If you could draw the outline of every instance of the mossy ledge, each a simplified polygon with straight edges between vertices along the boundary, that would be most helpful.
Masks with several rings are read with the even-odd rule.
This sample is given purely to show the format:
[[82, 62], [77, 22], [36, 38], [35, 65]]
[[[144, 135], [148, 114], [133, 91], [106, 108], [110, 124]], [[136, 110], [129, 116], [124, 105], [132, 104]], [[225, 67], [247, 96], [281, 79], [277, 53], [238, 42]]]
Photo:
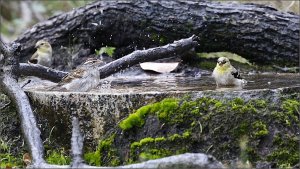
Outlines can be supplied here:
[[296, 165], [299, 161], [299, 133], [296, 132], [300, 130], [299, 119], [300, 104], [299, 100], [300, 96], [299, 94], [289, 98], [285, 97], [281, 98], [276, 104], [267, 100], [259, 99], [255, 99], [245, 100], [241, 98], [236, 98], [232, 100], [222, 101], [217, 99], [205, 97], [194, 99], [187, 97], [179, 99], [177, 98], [168, 98], [161, 101], [144, 106], [132, 113], [126, 118], [120, 122], [118, 126], [107, 133], [106, 138], [101, 140], [96, 150], [86, 153], [85, 159], [88, 163], [103, 166], [114, 166], [135, 163], [146, 160], [161, 158], [167, 156], [189, 152], [209, 153], [225, 164], [230, 165], [231, 161], [237, 159], [242, 162], [250, 163], [253, 168], [257, 163], [264, 162], [272, 163], [274, 167], [284, 167]]

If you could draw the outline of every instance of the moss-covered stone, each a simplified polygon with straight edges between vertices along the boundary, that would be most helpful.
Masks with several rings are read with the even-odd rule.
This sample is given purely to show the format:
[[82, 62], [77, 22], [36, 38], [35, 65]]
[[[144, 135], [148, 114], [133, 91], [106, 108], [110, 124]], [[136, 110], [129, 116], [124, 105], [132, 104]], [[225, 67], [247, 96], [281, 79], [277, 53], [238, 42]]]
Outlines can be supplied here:
[[273, 152], [272, 152], [267, 156], [267, 160], [272, 162], [276, 162], [278, 165], [277, 167], [283, 168], [290, 167], [298, 163], [300, 158], [300, 152], [299, 148], [300, 137], [293, 134], [292, 135], [279, 133], [280, 134], [275, 135], [273, 142], [273, 145], [276, 147]]
[[116, 149], [112, 147], [113, 143], [114, 143], [115, 135], [113, 134], [108, 138], [100, 141], [95, 152], [92, 151], [85, 154], [84, 157], [85, 160], [88, 164], [98, 166], [106, 165], [111, 166], [118, 166], [120, 163], [119, 157], [117, 156]]
[[145, 106], [142, 107], [135, 112], [129, 115], [125, 120], [121, 121], [119, 125], [121, 129], [126, 130], [128, 130], [134, 127], [140, 127], [144, 125], [144, 120], [149, 113], [157, 113], [161, 120], [162, 119], [166, 119], [169, 117], [166, 117], [178, 107], [178, 102], [176, 99], [164, 99], [163, 101]]
[[[296, 132], [300, 128], [298, 124], [299, 103], [298, 98], [284, 98], [276, 104], [263, 99], [246, 101], [240, 98], [236, 98], [232, 100], [224, 101], [204, 97], [196, 99], [186, 97], [181, 99], [166, 99], [159, 102], [147, 105], [137, 110], [120, 122], [119, 129], [113, 129], [115, 137], [108, 151], [113, 151], [115, 155], [119, 155], [119, 164], [135, 163], [140, 161], [159, 158], [185, 152], [198, 152], [211, 154], [222, 160], [239, 159], [245, 163], [250, 163], [254, 164], [258, 161], [268, 161], [275, 162], [277, 167], [290, 165], [291, 167], [297, 163], [295, 159], [299, 158], [299, 147], [294, 138], [300, 139]], [[239, 146], [243, 137], [248, 138], [244, 147]], [[289, 136], [275, 134], [279, 131], [288, 131]], [[111, 163], [108, 161], [100, 164], [107, 165]], [[290, 140], [287, 142], [280, 141], [283, 139]], [[289, 158], [285, 158], [290, 151]], [[289, 126], [285, 123], [289, 120]], [[268, 150], [266, 155], [265, 147]]]
[[191, 138], [191, 134], [190, 131], [184, 131], [182, 135], [178, 134], [174, 134], [167, 137], [168, 138], [162, 137], [153, 138], [151, 137], [147, 137], [140, 140], [141, 141], [133, 142], [130, 146], [130, 155], [131, 157], [132, 158], [128, 159], [131, 163], [134, 162], [147, 160], [160, 158], [176, 154], [178, 154], [186, 152], [185, 148], [178, 149], [174, 147], [173, 148], [169, 146], [165, 147], [163, 146], [169, 144], [174, 145], [183, 141], [187, 141]]

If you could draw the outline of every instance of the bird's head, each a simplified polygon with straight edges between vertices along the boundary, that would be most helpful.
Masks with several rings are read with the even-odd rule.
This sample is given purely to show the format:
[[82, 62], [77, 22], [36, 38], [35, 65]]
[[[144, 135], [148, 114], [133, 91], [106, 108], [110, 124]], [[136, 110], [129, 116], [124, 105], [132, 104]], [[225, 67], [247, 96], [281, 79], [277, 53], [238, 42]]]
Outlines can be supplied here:
[[95, 58], [89, 58], [82, 64], [85, 66], [97, 66], [103, 63], [104, 62]]
[[218, 58], [217, 62], [218, 66], [222, 67], [226, 67], [230, 66], [230, 62], [228, 58], [224, 57], [219, 57], [221, 58]]
[[37, 42], [35, 46], [35, 48], [39, 51], [43, 52], [47, 53], [45, 52], [49, 53], [52, 53], [52, 48], [50, 44], [50, 43], [45, 40], [41, 40], [37, 41]]

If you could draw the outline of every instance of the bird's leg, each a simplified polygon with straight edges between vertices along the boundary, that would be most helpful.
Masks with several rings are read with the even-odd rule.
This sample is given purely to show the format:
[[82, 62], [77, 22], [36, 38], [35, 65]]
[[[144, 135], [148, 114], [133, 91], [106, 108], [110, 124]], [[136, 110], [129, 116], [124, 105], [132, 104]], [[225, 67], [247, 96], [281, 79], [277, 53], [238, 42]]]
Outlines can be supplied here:
[[22, 89], [24, 87], [31, 82], [30, 78], [26, 83], [21, 86]]

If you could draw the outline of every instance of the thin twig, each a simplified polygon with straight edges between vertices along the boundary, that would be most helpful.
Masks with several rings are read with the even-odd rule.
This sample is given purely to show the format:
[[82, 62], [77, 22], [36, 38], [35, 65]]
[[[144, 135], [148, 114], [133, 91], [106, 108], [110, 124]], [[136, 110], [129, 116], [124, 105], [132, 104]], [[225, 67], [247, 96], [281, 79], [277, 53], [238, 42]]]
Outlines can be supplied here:
[[8, 103], [7, 103], [1, 107], [0, 106], [0, 110], [4, 110], [6, 108], [10, 105], [11, 101]]

